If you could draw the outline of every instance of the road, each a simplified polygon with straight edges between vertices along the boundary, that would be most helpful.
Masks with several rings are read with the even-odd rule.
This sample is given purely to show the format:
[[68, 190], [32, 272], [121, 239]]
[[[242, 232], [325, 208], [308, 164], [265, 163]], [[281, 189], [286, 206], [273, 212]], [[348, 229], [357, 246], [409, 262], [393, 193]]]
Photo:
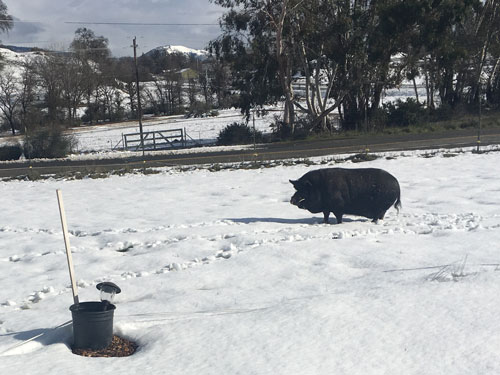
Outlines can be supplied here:
[[[256, 149], [218, 152], [206, 152], [168, 155], [149, 152], [143, 157], [118, 158], [114, 159], [32, 161], [28, 161], [9, 163], [0, 163], [0, 178], [23, 176], [31, 174], [51, 174], [82, 171], [87, 173], [94, 172], [102, 172], [127, 168], [143, 168], [182, 165], [209, 164], [252, 161], [275, 160], [293, 158], [302, 158], [349, 153], [392, 151], [477, 146], [477, 129], [465, 129], [436, 133], [393, 135], [379, 135], [373, 134], [350, 138], [342, 137], [322, 140], [284, 142], [258, 145]], [[500, 128], [482, 129], [480, 146], [500, 144]]]

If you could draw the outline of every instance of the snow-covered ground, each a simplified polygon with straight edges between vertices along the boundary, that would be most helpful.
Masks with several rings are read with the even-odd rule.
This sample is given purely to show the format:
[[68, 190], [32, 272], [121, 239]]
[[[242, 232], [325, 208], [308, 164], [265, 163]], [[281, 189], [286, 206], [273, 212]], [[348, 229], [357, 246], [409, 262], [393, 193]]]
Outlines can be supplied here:
[[[124, 134], [140, 133], [139, 124], [136, 120], [119, 123], [77, 127], [70, 130], [77, 142], [74, 155], [67, 156], [71, 159], [122, 157], [130, 156], [130, 152], [122, 151]], [[219, 116], [202, 118], [185, 118], [181, 116], [169, 116], [145, 119], [143, 125], [143, 132], [160, 131], [182, 129], [188, 142], [195, 144], [209, 146], [214, 144], [219, 134], [225, 127], [234, 123], [246, 123], [245, 118], [238, 109], [227, 109], [219, 111]], [[275, 111], [271, 111], [261, 117], [255, 116], [255, 129], [269, 135], [272, 130], [271, 125], [274, 121]], [[0, 146], [23, 140], [18, 136], [14, 140], [8, 131], [0, 135]], [[186, 150], [168, 150], [162, 152], [186, 152]], [[253, 128], [253, 117], [247, 125]], [[201, 151], [191, 149], [189, 152]]]
[[[233, 123], [245, 123], [245, 118], [238, 109], [231, 109], [229, 110], [221, 110], [219, 116], [203, 118], [184, 118], [180, 116], [166, 117], [162, 117], [144, 121], [143, 126], [143, 132], [182, 129], [188, 137], [188, 141], [192, 140], [200, 144], [214, 144], [220, 132], [227, 126]], [[75, 129], [74, 133], [78, 142], [78, 152], [112, 152], [114, 148], [124, 146], [120, 142], [124, 134], [139, 133], [139, 125], [137, 121], [134, 122], [126, 122], [122, 124], [104, 125], [94, 126]], [[256, 129], [265, 133], [271, 133], [270, 124], [274, 121], [274, 117], [275, 112], [270, 112], [263, 117], [256, 117], [255, 122]], [[248, 126], [253, 126], [252, 120]]]
[[23, 69], [23, 65], [42, 55], [42, 52], [26, 52], [18, 53], [5, 48], [0, 48], [0, 54], [4, 60], [2, 70], [2, 74], [12, 74], [15, 79], [20, 79], [22, 74]]
[[[322, 215], [314, 215], [288, 204], [293, 188], [289, 181], [318, 166], [295, 165], [255, 170], [225, 170], [213, 173], [204, 168], [185, 172], [164, 168], [160, 174], [115, 176], [104, 179], [23, 181], [0, 182], [3, 210], [0, 219], [0, 366], [2, 374], [207, 374], [500, 374], [500, 250], [500, 187], [496, 165], [500, 165], [500, 151], [481, 154], [438, 152], [395, 153], [361, 165], [386, 169], [400, 180], [403, 208], [398, 216], [393, 208], [378, 225], [362, 217], [347, 216], [343, 224], [322, 225]], [[71, 354], [72, 328], [51, 329], [69, 320], [72, 300], [55, 190], [62, 189], [81, 301], [98, 300], [97, 282], [109, 279], [120, 286], [114, 325], [116, 333], [139, 343], [138, 353], [126, 358], [89, 359]], [[44, 335], [24, 345], [14, 346], [40, 333]], [[334, 165], [351, 168], [361, 166], [345, 162]]]

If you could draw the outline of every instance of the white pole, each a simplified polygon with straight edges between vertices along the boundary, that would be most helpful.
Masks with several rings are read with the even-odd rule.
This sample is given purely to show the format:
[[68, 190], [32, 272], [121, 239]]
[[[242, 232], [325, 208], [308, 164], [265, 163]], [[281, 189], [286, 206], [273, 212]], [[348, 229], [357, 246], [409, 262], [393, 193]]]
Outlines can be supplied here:
[[75, 280], [73, 263], [71, 250], [68, 231], [67, 228], [66, 218], [62, 196], [62, 191], [58, 189], [56, 190], [59, 207], [61, 221], [66, 250], [67, 260], [70, 275], [72, 290], [73, 294], [74, 304], [78, 304], [79, 302], [77, 285]]

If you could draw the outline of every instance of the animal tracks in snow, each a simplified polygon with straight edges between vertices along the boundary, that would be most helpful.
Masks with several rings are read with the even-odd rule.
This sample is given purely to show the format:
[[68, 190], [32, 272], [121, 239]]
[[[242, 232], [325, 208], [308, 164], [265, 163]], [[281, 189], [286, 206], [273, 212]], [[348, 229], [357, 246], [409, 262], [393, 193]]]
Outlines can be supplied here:
[[472, 213], [458, 214], [444, 214], [431, 213], [422, 215], [414, 214], [401, 214], [397, 217], [392, 217], [388, 220], [363, 230], [358, 229], [341, 231], [334, 233], [334, 239], [342, 239], [350, 237], [355, 237], [371, 235], [392, 235], [396, 234], [417, 235], [424, 235], [437, 234], [449, 232], [460, 232], [495, 229], [500, 227], [500, 219], [496, 218], [496, 223], [493, 217], [486, 220], [487, 224], [485, 224], [485, 219], [478, 215]]
[[[440, 236], [460, 232], [500, 229], [500, 216], [485, 217], [472, 213], [445, 214], [431, 213], [418, 214], [404, 213], [397, 215], [388, 215], [384, 221], [374, 224], [365, 219], [355, 218], [340, 225], [320, 223], [320, 217], [315, 225], [315, 220], [259, 219], [228, 219], [186, 224], [159, 226], [148, 228], [136, 228], [106, 229], [99, 231], [71, 230], [70, 234], [72, 238], [72, 249], [77, 256], [81, 254], [97, 259], [117, 259], [139, 255], [154, 258], [152, 262], [132, 262], [131, 264], [145, 264], [143, 269], [126, 269], [115, 274], [109, 273], [100, 275], [91, 281], [80, 280], [77, 285], [81, 288], [86, 288], [105, 280], [115, 280], [142, 277], [153, 277], [172, 272], [178, 272], [226, 260], [260, 247], [283, 245], [287, 243], [317, 240], [343, 240], [369, 238], [381, 238], [385, 236], [403, 235], [408, 236]], [[0, 232], [28, 233], [36, 239], [37, 235], [52, 239], [50, 248], [18, 254], [13, 254], [0, 260], [21, 265], [35, 262], [37, 258], [52, 256], [61, 258], [54, 261], [62, 264], [64, 255], [61, 242], [62, 234], [59, 230], [46, 229], [1, 227]], [[9, 307], [26, 309], [50, 296], [69, 292], [69, 285], [43, 286], [27, 295], [20, 301], [7, 300], [0, 302], [0, 307]], [[269, 222], [264, 227], [261, 222]]]

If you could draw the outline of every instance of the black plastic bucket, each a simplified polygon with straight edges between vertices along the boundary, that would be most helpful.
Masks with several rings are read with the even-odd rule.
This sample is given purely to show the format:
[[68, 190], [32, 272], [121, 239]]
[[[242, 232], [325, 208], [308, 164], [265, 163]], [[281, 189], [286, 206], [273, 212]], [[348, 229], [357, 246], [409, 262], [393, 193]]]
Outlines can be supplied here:
[[84, 303], [75, 304], [69, 307], [72, 313], [73, 327], [73, 334], [74, 342], [73, 349], [90, 349], [97, 350], [105, 348], [111, 343], [113, 336], [113, 320], [115, 305], [99, 302], [82, 302]]

